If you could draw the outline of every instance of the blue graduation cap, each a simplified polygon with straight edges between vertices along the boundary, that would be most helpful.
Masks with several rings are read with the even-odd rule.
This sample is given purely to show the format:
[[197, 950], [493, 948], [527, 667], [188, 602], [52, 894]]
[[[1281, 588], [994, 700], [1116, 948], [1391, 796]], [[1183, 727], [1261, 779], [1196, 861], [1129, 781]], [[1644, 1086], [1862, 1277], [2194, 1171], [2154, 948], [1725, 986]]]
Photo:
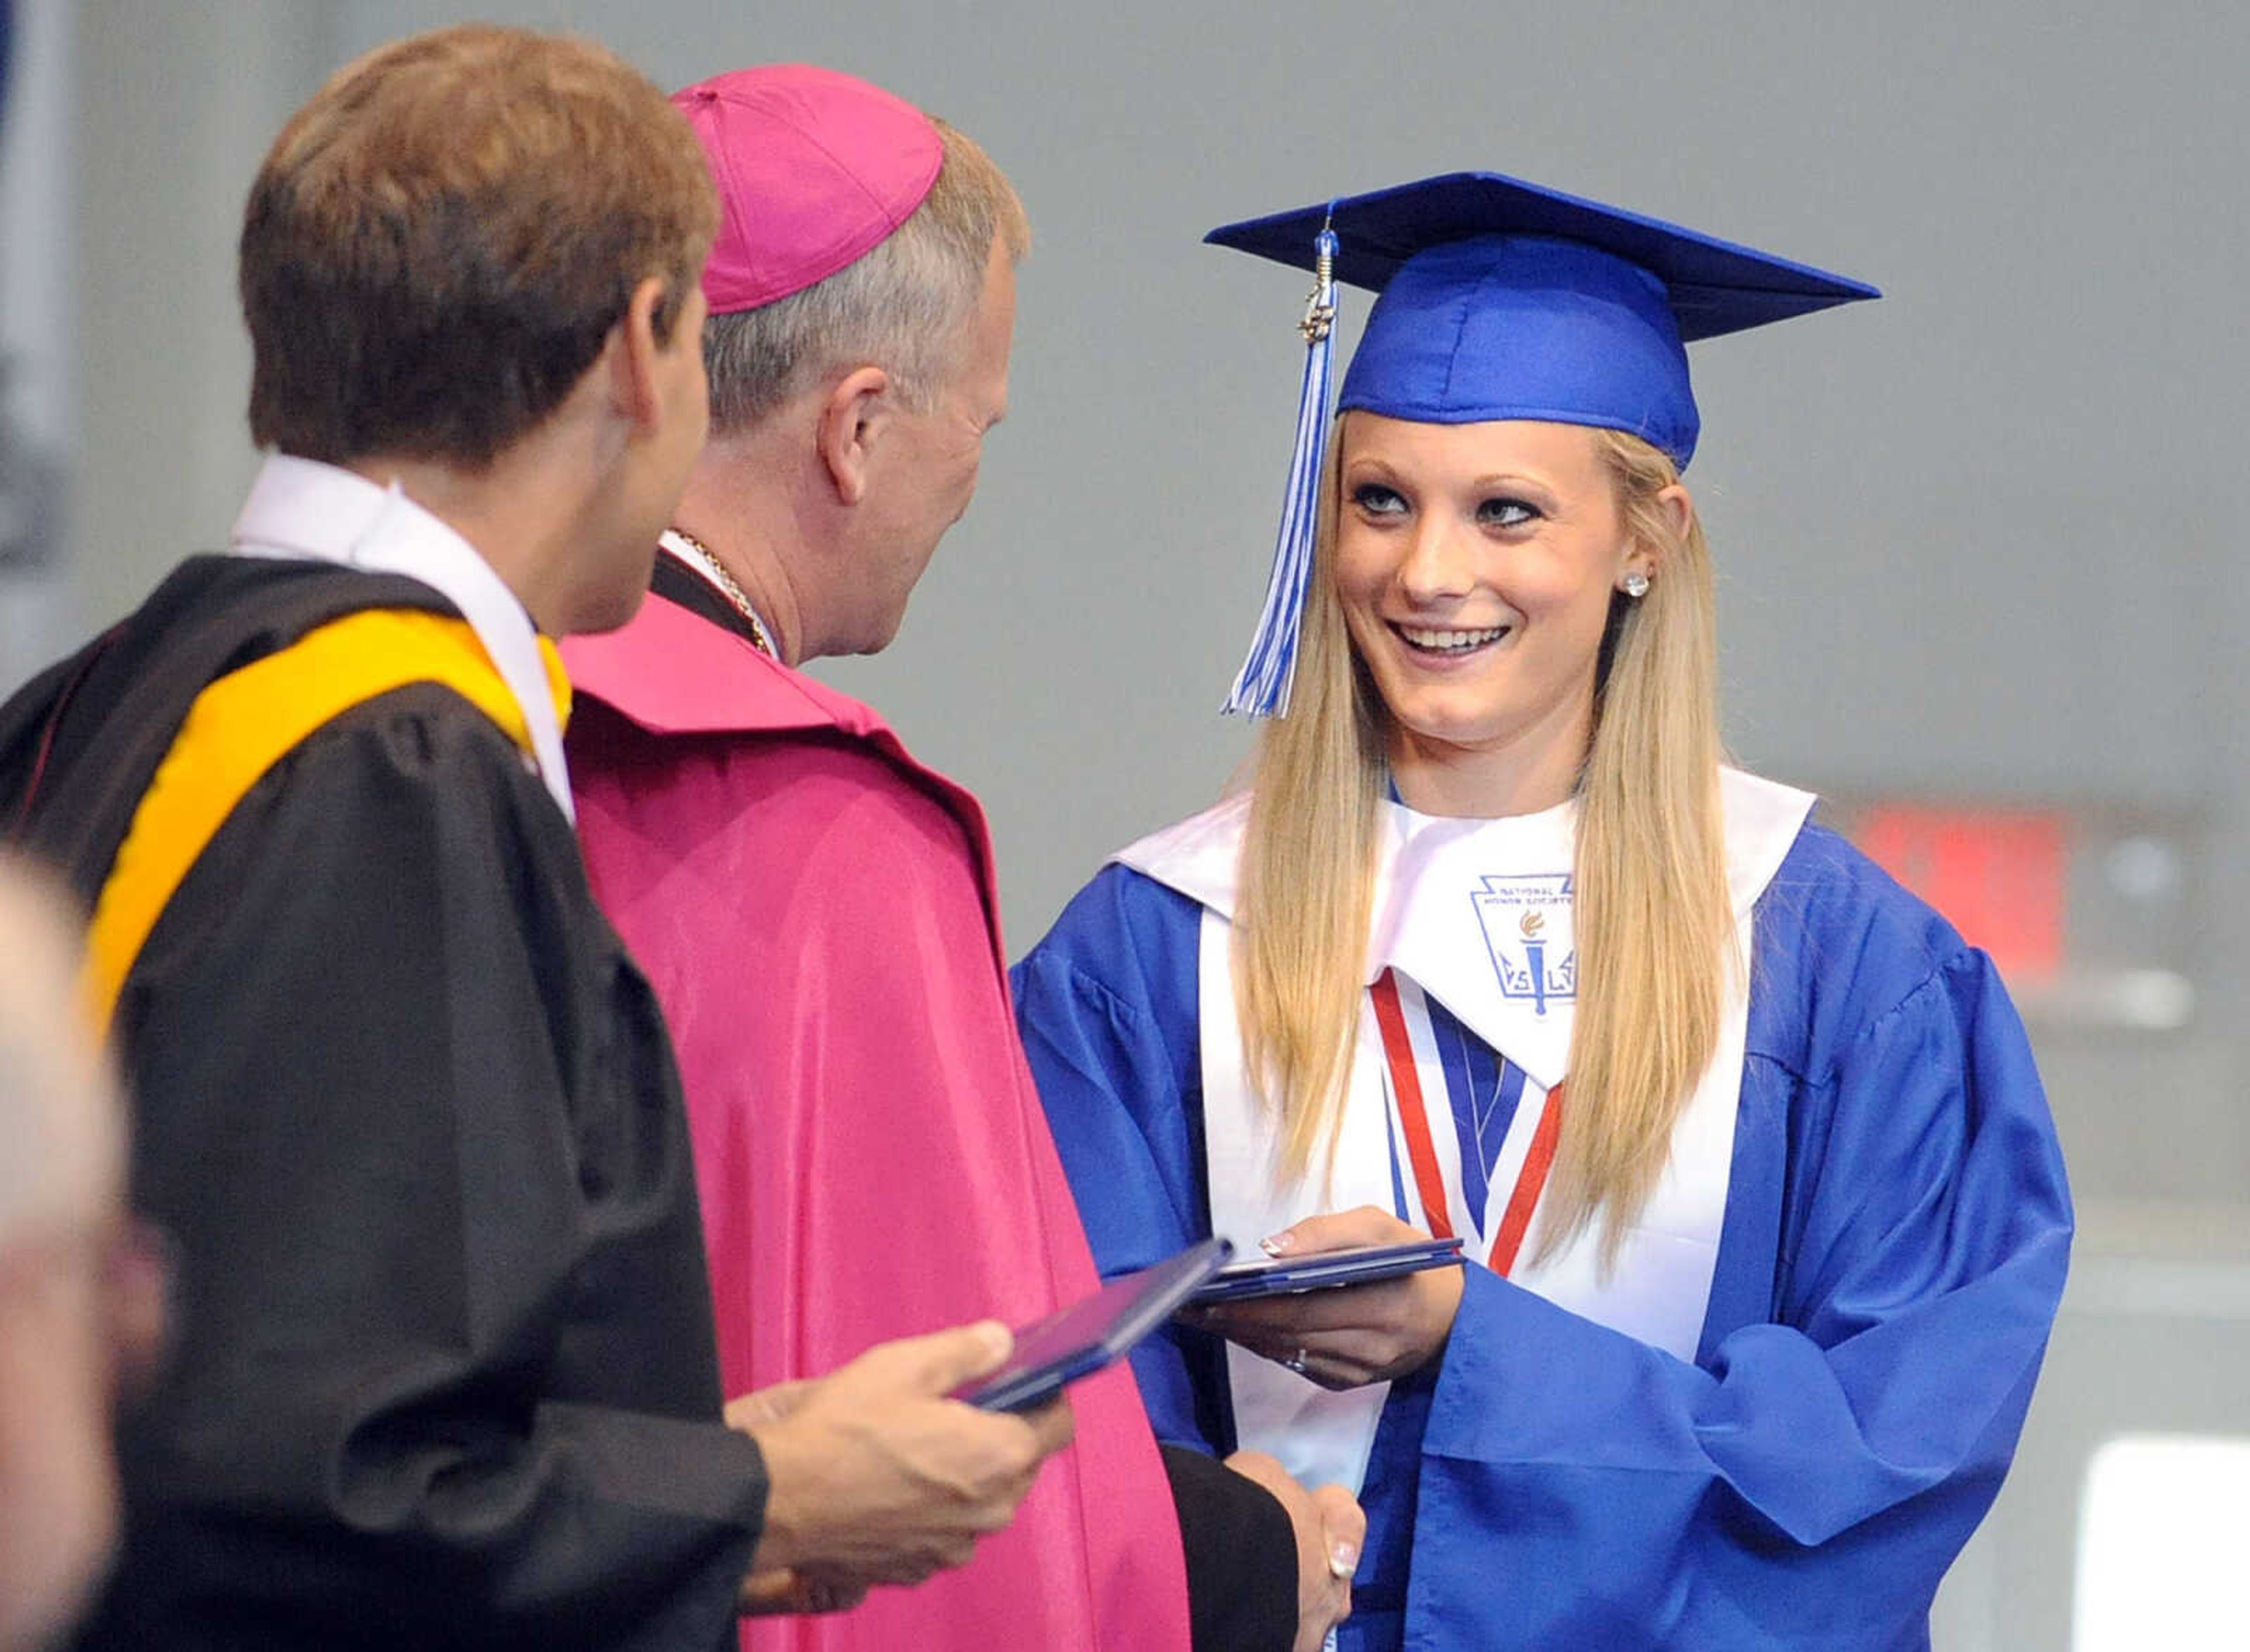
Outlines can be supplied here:
[[1302, 327], [1309, 344], [1288, 495], [1260, 626], [1225, 708], [1262, 717], [1286, 713], [1311, 554], [1326, 430], [1336, 280], [1378, 292], [1336, 405], [1426, 423], [1527, 419], [1622, 430], [1649, 441], [1685, 469], [1700, 431], [1684, 344], [1880, 294], [1863, 284], [1651, 218], [1493, 173], [1456, 173], [1218, 228], [1204, 239], [1314, 272], [1316, 282]]

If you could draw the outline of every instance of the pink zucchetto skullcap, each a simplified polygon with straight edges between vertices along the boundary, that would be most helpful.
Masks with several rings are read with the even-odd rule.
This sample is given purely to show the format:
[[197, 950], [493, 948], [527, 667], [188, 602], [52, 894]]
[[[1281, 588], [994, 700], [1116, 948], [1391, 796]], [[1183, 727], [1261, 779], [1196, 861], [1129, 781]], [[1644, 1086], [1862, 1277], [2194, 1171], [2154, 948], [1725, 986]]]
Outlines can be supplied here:
[[723, 217], [702, 283], [712, 314], [754, 309], [804, 289], [851, 264], [899, 229], [928, 194], [942, 162], [942, 142], [930, 118], [902, 100], [854, 77], [809, 65], [774, 65], [736, 71], [684, 88], [672, 96], [701, 142], [721, 198]]

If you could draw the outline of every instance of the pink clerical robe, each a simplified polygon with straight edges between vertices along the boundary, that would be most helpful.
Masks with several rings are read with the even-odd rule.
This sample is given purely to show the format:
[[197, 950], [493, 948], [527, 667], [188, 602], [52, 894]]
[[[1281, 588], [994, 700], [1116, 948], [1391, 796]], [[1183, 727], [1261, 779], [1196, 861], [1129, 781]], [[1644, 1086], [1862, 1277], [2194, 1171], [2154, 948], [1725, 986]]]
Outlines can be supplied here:
[[[871, 709], [759, 654], [743, 640], [654, 595], [625, 630], [564, 645], [577, 695], [568, 743], [582, 837], [596, 895], [652, 981], [677, 1048], [687, 1091], [727, 1394], [831, 1370], [876, 1342], [992, 1315], [1021, 1325], [1095, 1288], [1096, 1271], [1013, 1027], [985, 823], [973, 796], [916, 763]], [[1010, 1530], [983, 1541], [972, 1563], [911, 1590], [879, 1589], [858, 1609], [830, 1618], [749, 1620], [742, 1643], [760, 1652], [994, 1652], [1186, 1649], [1191, 1636], [1177, 1522], [1163, 1466], [1130, 1373], [1122, 1366], [1073, 1387], [1077, 1442], [1046, 1465]]]

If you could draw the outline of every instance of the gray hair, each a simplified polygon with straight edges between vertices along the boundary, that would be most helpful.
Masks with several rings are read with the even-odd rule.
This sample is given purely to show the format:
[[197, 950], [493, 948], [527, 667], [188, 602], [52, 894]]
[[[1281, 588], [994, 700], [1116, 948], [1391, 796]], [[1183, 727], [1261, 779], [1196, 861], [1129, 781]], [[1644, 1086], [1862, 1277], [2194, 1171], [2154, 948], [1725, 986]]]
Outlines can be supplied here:
[[1021, 202], [1004, 176], [973, 140], [938, 120], [944, 159], [928, 195], [897, 231], [852, 263], [807, 288], [755, 309], [710, 318], [703, 336], [713, 431], [721, 435], [757, 423], [818, 380], [840, 369], [872, 363], [889, 371], [908, 404], [925, 410], [956, 368], [996, 241], [1014, 263], [1028, 251], [1029, 231]]

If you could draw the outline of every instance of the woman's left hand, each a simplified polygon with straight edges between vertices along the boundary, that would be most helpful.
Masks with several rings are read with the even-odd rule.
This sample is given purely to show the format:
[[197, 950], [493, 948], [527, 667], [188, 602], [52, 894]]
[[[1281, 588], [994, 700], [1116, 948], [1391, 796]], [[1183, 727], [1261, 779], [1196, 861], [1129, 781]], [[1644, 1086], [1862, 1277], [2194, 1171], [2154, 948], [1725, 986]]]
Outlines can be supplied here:
[[[1339, 1390], [1405, 1376], [1441, 1356], [1463, 1291], [1463, 1268], [1444, 1266], [1370, 1284], [1326, 1289], [1185, 1311], [1181, 1319], [1294, 1369], [1325, 1388]], [[1265, 1247], [1274, 1256], [1293, 1257], [1341, 1249], [1429, 1238], [1378, 1207], [1364, 1206], [1348, 1211], [1309, 1218], [1266, 1240]]]

